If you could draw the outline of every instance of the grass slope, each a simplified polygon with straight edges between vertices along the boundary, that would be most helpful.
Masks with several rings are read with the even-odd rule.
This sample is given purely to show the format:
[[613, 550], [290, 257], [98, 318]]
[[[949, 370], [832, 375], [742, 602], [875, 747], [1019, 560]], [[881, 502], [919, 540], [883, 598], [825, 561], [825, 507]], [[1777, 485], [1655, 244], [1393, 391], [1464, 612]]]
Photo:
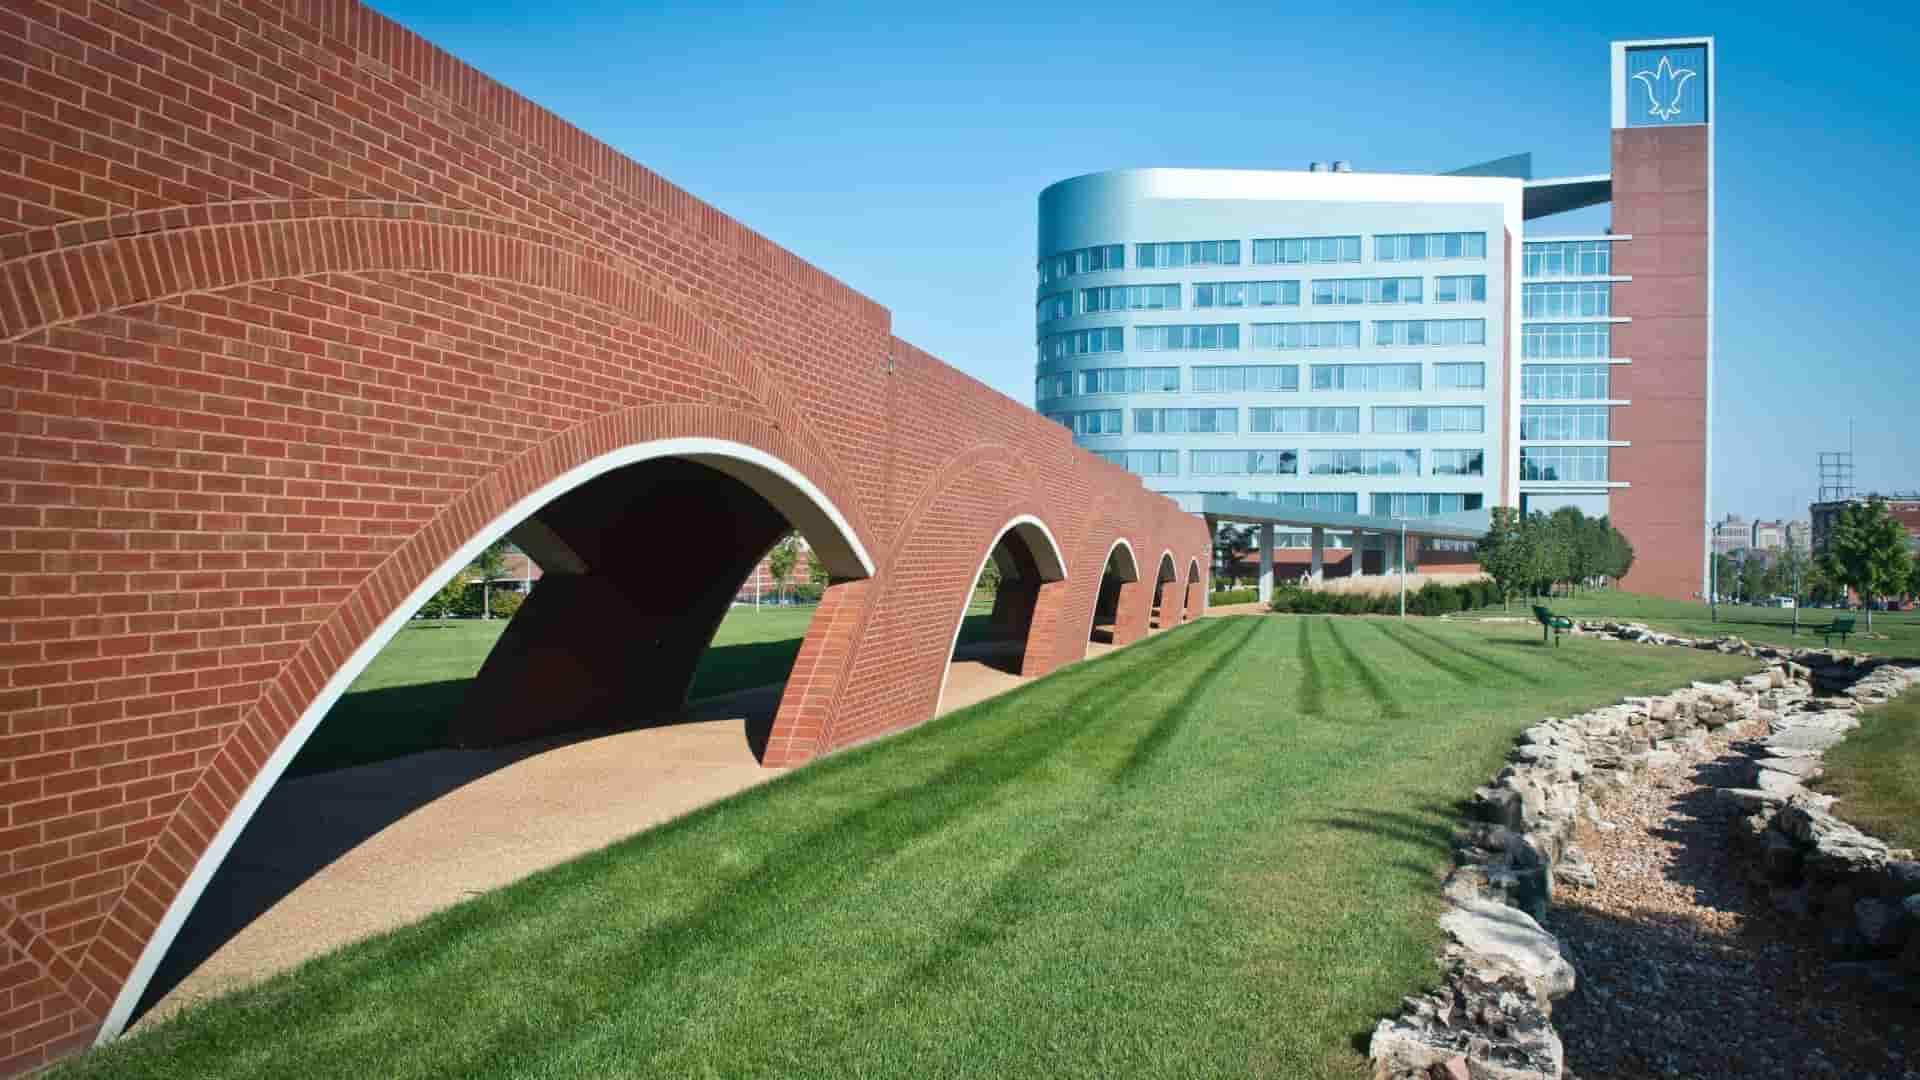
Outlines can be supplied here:
[[1731, 657], [1579, 639], [1545, 650], [1517, 626], [1273, 616], [1200, 621], [809, 768], [418, 923], [338, 951], [60, 1068], [66, 1077], [757, 1075], [1363, 1075], [1355, 1039], [1432, 976], [1438, 889], [1458, 800], [1496, 770], [1515, 733], [1537, 718], [1749, 669]]
[[1817, 789], [1842, 799], [1834, 809], [1842, 818], [1897, 847], [1920, 849], [1920, 695], [1909, 694], [1861, 714], [1861, 727], [1825, 755], [1825, 775], [1816, 782]]
[[[1853, 617], [1860, 632], [1848, 638], [1847, 647], [1854, 650], [1903, 657], [1920, 656], [1920, 613], [1874, 612], [1872, 635], [1866, 635], [1866, 613], [1822, 609], [1801, 610], [1799, 636], [1793, 634], [1794, 610], [1722, 604], [1717, 622], [1708, 603], [1673, 600], [1625, 592], [1606, 590], [1544, 601], [1555, 613], [1577, 618], [1607, 618], [1645, 623], [1655, 629], [1691, 637], [1738, 636], [1753, 642], [1785, 646], [1821, 646], [1823, 641], [1812, 629], [1828, 625], [1836, 617]], [[1475, 612], [1471, 615], [1510, 614], [1530, 617], [1532, 601], [1516, 598], [1505, 613], [1499, 606]]]

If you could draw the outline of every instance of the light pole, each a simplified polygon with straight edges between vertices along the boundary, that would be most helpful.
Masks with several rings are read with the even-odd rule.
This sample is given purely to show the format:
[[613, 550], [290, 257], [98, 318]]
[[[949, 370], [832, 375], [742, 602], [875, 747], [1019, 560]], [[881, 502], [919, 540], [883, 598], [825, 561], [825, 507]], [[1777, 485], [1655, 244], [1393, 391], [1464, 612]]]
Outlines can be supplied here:
[[1407, 523], [1405, 518], [1400, 518], [1400, 545], [1398, 550], [1399, 586], [1399, 619], [1404, 622], [1406, 612], [1406, 555]]

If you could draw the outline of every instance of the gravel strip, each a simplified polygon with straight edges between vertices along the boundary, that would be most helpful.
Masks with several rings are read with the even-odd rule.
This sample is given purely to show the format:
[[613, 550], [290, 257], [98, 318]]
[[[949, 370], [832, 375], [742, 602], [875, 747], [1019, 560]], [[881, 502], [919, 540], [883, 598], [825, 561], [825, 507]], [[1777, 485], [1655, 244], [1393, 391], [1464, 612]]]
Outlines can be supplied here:
[[1580, 977], [1577, 990], [1555, 1006], [1554, 1021], [1566, 1045], [1567, 1076], [1579, 1080], [1657, 1077], [1833, 1077], [1920, 1080], [1920, 1011], [1910, 1002], [1895, 1002], [1855, 978], [1822, 951], [1810, 928], [1774, 913], [1763, 891], [1749, 889], [1738, 856], [1729, 848], [1729, 816], [1734, 813], [1706, 784], [1741, 758], [1729, 745], [1756, 732], [1716, 732], [1699, 751], [1681, 750], [1679, 764], [1640, 772], [1629, 787], [1597, 801], [1603, 826], [1583, 822], [1578, 837], [1599, 884], [1559, 888], [1545, 924], [1571, 954]]

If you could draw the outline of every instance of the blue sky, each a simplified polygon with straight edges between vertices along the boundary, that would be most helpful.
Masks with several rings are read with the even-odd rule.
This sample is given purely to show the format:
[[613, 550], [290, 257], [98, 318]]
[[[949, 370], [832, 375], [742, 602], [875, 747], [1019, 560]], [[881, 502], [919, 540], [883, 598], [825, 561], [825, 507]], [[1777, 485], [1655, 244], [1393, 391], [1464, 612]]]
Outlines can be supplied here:
[[[1086, 172], [1132, 166], [1299, 168], [1312, 159], [1349, 158], [1359, 170], [1435, 171], [1529, 150], [1538, 176], [1608, 171], [1608, 42], [1616, 38], [1716, 34], [1718, 47], [1718, 345], [1713, 513], [1801, 517], [1815, 486], [1815, 452], [1846, 447], [1851, 418], [1862, 488], [1920, 489], [1920, 334], [1910, 335], [1920, 276], [1920, 125], [1909, 82], [1920, 29], [1910, 10], [1823, 5], [1813, 17], [1767, 4], [1483, 5], [1467, 18], [1380, 2], [1301, 14], [1255, 5], [952, 5], [924, 15], [901, 5], [822, 7], [507, 2], [503, 0], [376, 0], [382, 11], [891, 308], [896, 333], [1022, 402], [1032, 401], [1035, 196], [1049, 182]], [[1605, 223], [1602, 209], [1546, 221], [1552, 231]]]

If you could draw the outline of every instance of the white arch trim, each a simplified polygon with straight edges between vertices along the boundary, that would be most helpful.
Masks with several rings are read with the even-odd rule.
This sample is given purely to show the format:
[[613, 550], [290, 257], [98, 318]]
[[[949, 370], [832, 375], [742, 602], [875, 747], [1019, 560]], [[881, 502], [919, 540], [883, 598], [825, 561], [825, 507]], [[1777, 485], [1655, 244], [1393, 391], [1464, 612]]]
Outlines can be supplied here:
[[[1179, 579], [1178, 564], [1170, 548], [1163, 550], [1163, 554], [1156, 572], [1156, 581], [1161, 582], [1172, 581], [1176, 583]], [[1173, 576], [1168, 578], [1158, 577], [1160, 571], [1172, 568]]]
[[1041, 583], [1064, 580], [1067, 575], [1066, 562], [1057, 541], [1043, 521], [1031, 515], [1021, 515], [1012, 519], [995, 534], [968, 585], [947, 651], [940, 689], [933, 716], [937, 718], [940, 714], [951, 673], [952, 661], [973, 589], [985, 567], [1006, 536], [1018, 530], [1037, 566], [1037, 573]]
[[1137, 582], [1140, 578], [1137, 559], [1129, 541], [1124, 537], [1118, 537], [1110, 548], [1105, 559], [1102, 564], [1103, 572], [1106, 566], [1112, 562], [1115, 550], [1124, 549], [1126, 553], [1125, 570], [1133, 576], [1122, 579], [1126, 582]]
[[108, 1014], [94, 1043], [100, 1046], [121, 1034], [167, 951], [211, 879], [266, 796], [339, 697], [423, 605], [487, 547], [556, 498], [614, 469], [664, 457], [694, 460], [740, 479], [777, 508], [801, 531], [834, 577], [872, 577], [874, 564], [857, 534], [827, 495], [791, 465], [759, 449], [726, 440], [706, 438], [668, 438], [629, 445], [577, 465], [528, 494], [480, 530], [421, 582], [329, 679], [243, 793], [154, 930]]

